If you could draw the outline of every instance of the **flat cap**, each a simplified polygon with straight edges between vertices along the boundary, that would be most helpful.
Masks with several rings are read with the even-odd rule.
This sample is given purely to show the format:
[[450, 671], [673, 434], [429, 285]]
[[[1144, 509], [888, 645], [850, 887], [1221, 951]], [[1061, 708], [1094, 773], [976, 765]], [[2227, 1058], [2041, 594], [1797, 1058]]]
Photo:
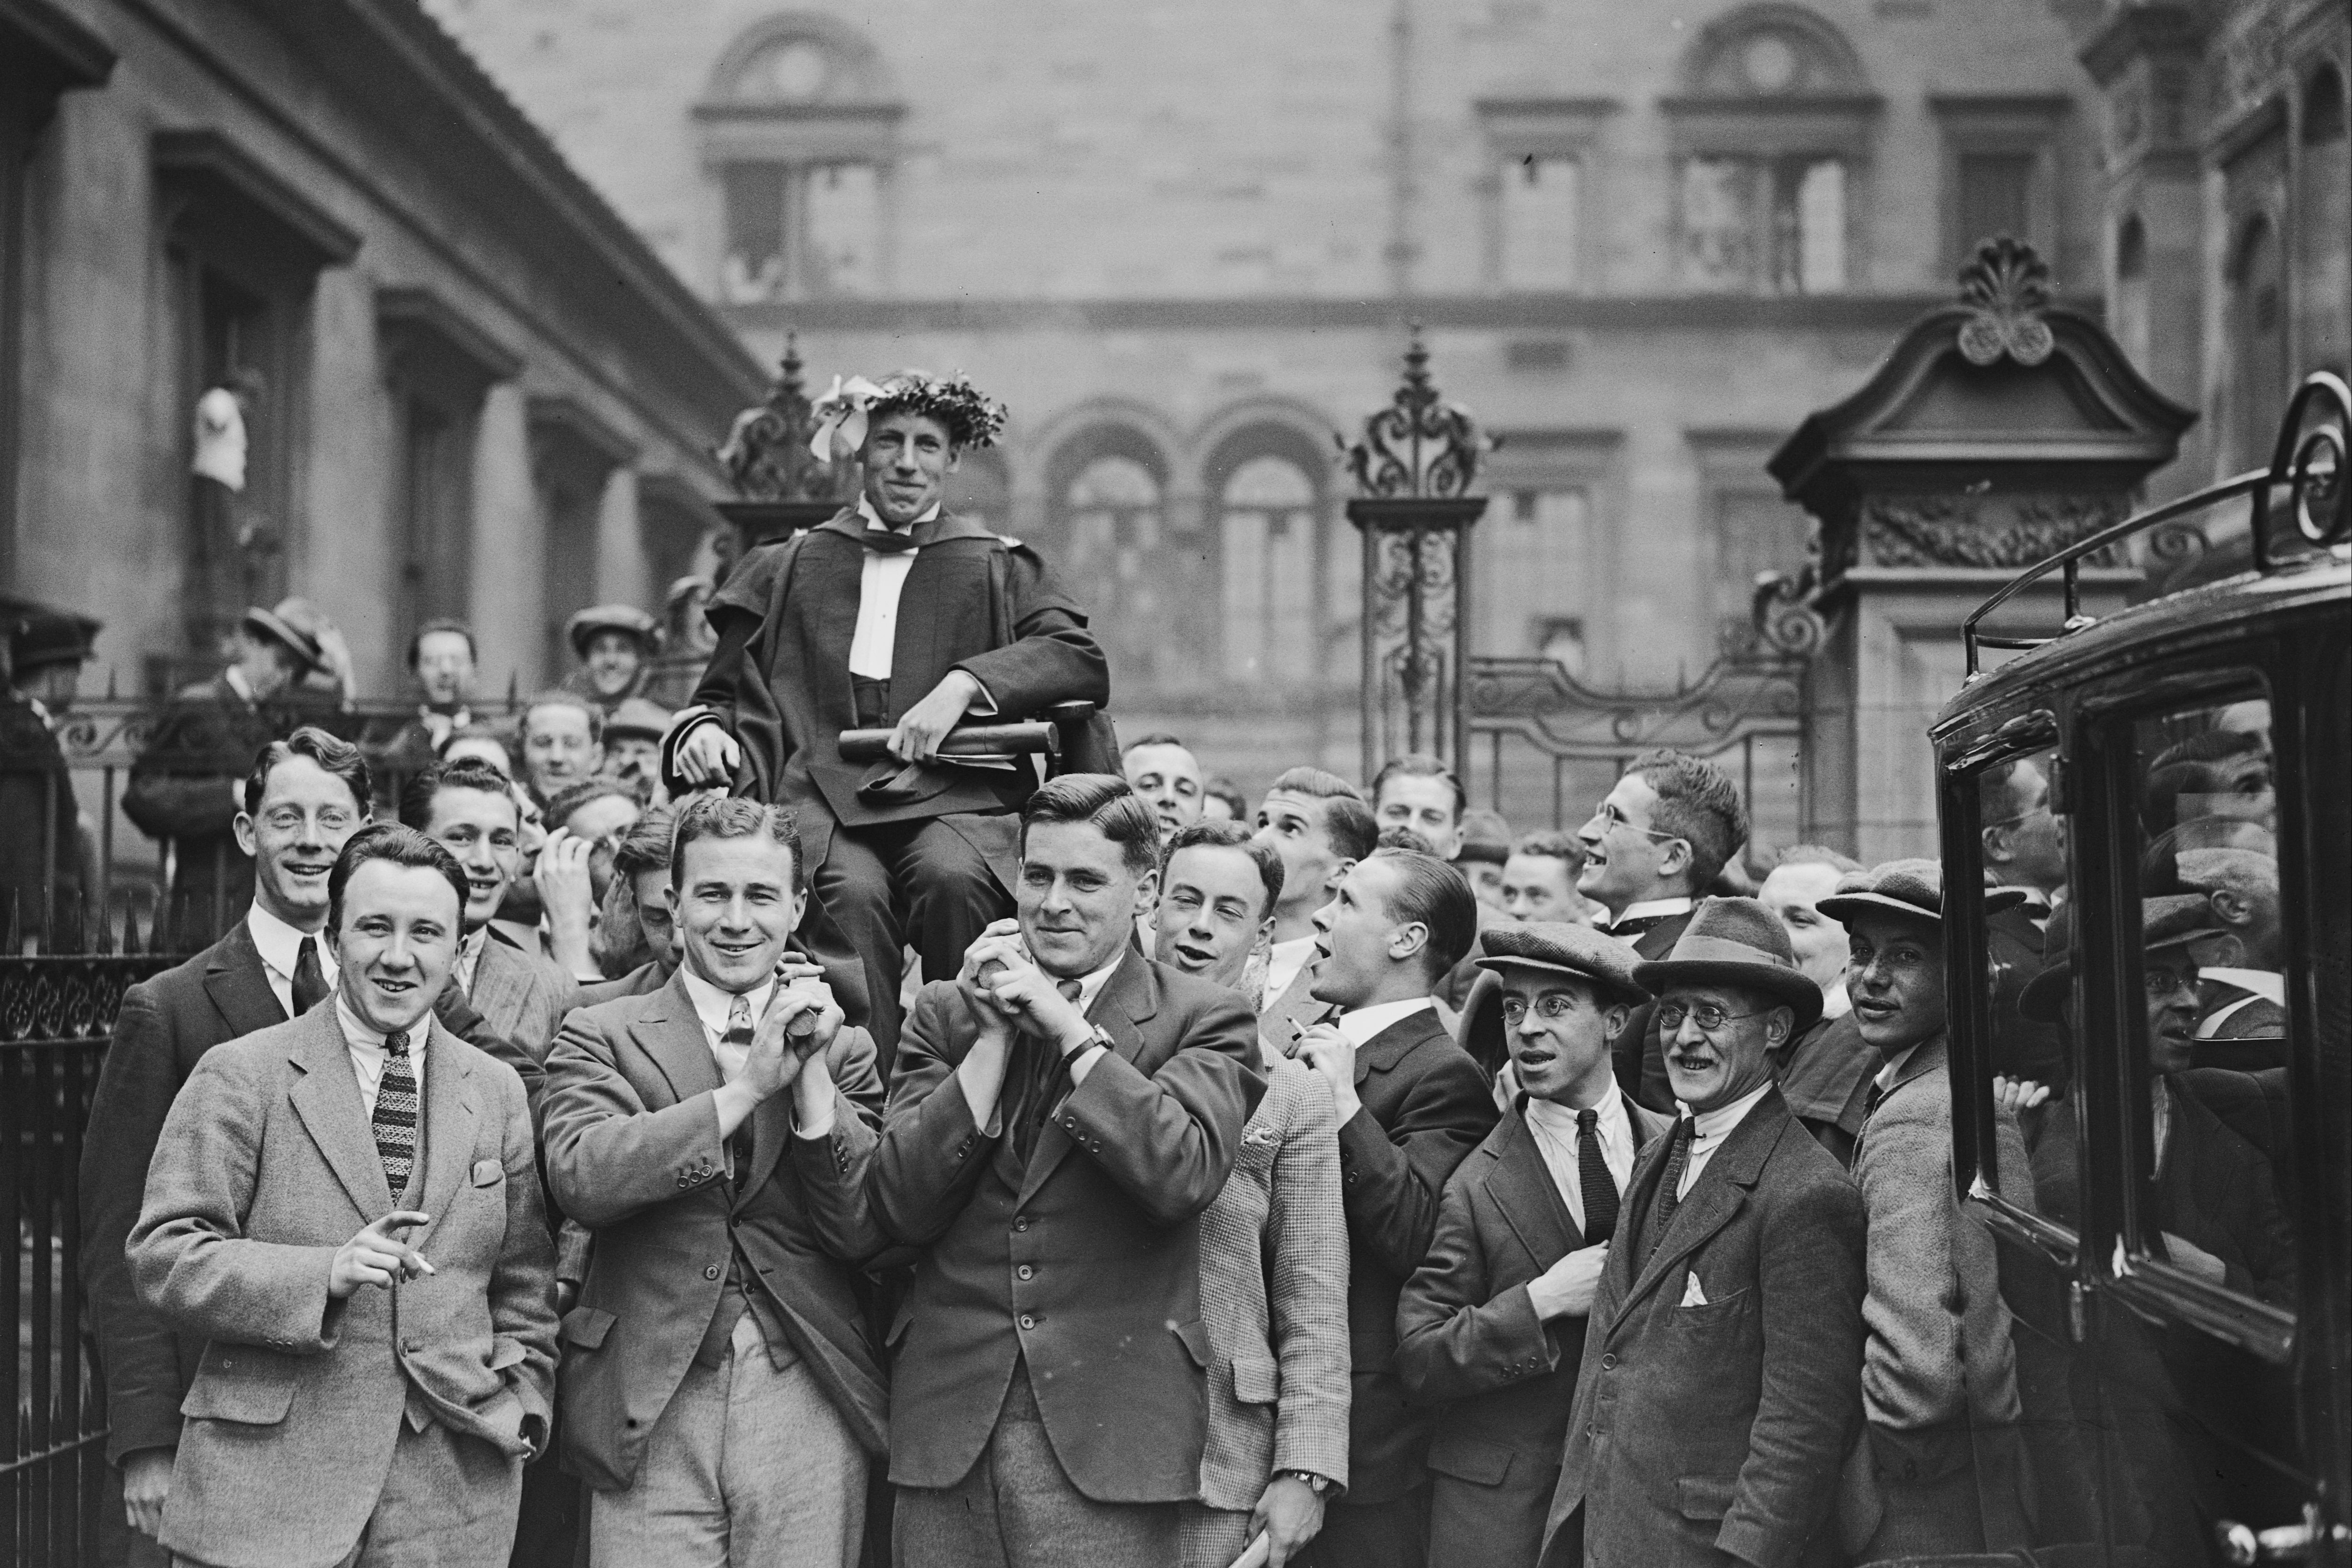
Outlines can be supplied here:
[[598, 632], [611, 630], [635, 637], [652, 652], [657, 641], [657, 622], [651, 614], [633, 605], [613, 604], [588, 607], [575, 613], [566, 624], [566, 637], [577, 655], [584, 659], [589, 640]]
[[632, 696], [619, 703], [605, 723], [604, 732], [608, 739], [618, 736], [639, 736], [658, 741], [666, 735], [671, 721], [670, 711], [650, 699]]
[[1535, 921], [1519, 924], [1501, 924], [1482, 931], [1480, 940], [1486, 952], [1475, 962], [1478, 968], [1499, 973], [1512, 969], [1530, 969], [1558, 973], [1586, 980], [1608, 995], [1634, 1005], [1649, 1000], [1649, 994], [1633, 977], [1637, 959], [1631, 946], [1586, 927], [1561, 921]]

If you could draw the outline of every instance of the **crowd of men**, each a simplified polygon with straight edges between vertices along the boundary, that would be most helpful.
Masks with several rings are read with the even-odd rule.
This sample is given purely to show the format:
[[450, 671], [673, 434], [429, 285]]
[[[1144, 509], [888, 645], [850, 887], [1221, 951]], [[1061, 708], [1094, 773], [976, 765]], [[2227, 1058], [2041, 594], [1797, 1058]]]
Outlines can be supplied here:
[[[1303, 763], [1244, 802], [1173, 735], [1071, 753], [1042, 782], [1025, 756], [956, 754], [958, 726], [1111, 700], [1110, 678], [1080, 610], [1034, 552], [941, 510], [943, 479], [1002, 416], [966, 384], [905, 374], [819, 406], [866, 474], [858, 505], [793, 542], [749, 555], [709, 605], [715, 651], [691, 705], [635, 730], [610, 626], [582, 635], [583, 679], [527, 706], [516, 751], [465, 710], [472, 639], [454, 622], [420, 629], [410, 659], [425, 694], [397, 792], [330, 725], [254, 738], [236, 783], [150, 784], [179, 845], [226, 833], [213, 892], [243, 907], [217, 943], [126, 996], [91, 1112], [82, 1180], [86, 1308], [106, 1385], [125, 1563], [1022, 1565], [1837, 1564], [2015, 1549], [2064, 1537], [1986, 1231], [1960, 1209], [1952, 1177], [1943, 922], [1955, 894], [2023, 909], [2025, 897], [1945, 888], [1938, 866], [1793, 848], [1748, 885], [1746, 807], [1720, 768], [1670, 750], [1635, 757], [1576, 831], [1511, 835], [1434, 758], [1398, 756], [1362, 784]], [[2064, 1018], [2063, 942], [2033, 924], [2001, 981], [2000, 1190], [2059, 1186]], [[2180, 1258], [2278, 1288], [2277, 1215], [2231, 1132], [2182, 1091], [2166, 1125], [2201, 1151], [2167, 1228]], [[2054, 831], [2015, 771], [1988, 784], [1987, 840], [2023, 879]], [[2231, 901], [2197, 888], [2150, 903], [2149, 963], [2216, 934]], [[292, 621], [259, 611], [215, 708], [258, 694]], [[2180, 1073], [2206, 1000], [2186, 959], [2150, 1016]], [[848, 729], [886, 731], [883, 761], [844, 759]]]

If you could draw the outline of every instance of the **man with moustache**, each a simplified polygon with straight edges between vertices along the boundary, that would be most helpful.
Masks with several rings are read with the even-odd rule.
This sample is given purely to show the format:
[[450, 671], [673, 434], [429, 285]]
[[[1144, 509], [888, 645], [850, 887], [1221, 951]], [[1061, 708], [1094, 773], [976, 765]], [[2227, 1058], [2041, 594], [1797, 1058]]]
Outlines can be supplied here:
[[[1605, 911], [1604, 932], [1629, 942], [1643, 961], [1665, 957], [1689, 922], [1695, 902], [1748, 837], [1748, 814], [1729, 776], [1713, 763], [1667, 748], [1637, 755], [1578, 833], [1587, 856], [1577, 882], [1578, 892]], [[1649, 1108], [1664, 1111], [1672, 1103], [1664, 1064], [1664, 1041], [1647, 1007], [1638, 1012], [1616, 1045], [1616, 1071], [1621, 1086]]]
[[[126, 991], [100, 1072], [85, 1133], [79, 1184], [83, 1300], [108, 1393], [108, 1458], [120, 1469], [126, 1533], [109, 1532], [100, 1544], [101, 1562], [152, 1563], [181, 1426], [180, 1406], [197, 1368], [203, 1342], [178, 1333], [141, 1300], [130, 1276], [124, 1244], [138, 1216], [150, 1164], [173, 1102], [202, 1058], [215, 1047], [306, 1014], [332, 995], [338, 978], [334, 948], [327, 934], [330, 879], [338, 854], [369, 818], [372, 787], [367, 764], [356, 747], [307, 726], [260, 749], [247, 775], [234, 835], [252, 864], [253, 900], [240, 920], [211, 948]], [[443, 1026], [515, 1068], [533, 1085], [539, 1070], [529, 1057], [492, 1032], [453, 987], [435, 1001]]]
[[745, 800], [699, 797], [680, 812], [669, 875], [685, 962], [661, 990], [575, 1011], [551, 1055], [544, 1138], [550, 1189], [595, 1239], [579, 1305], [564, 1320], [562, 1456], [591, 1488], [591, 1563], [851, 1568], [860, 1558], [868, 1455], [883, 1451], [887, 1405], [882, 1371], [863, 1331], [855, 1266], [882, 1250], [860, 1193], [884, 1099], [871, 1037], [845, 1025], [815, 965], [786, 956], [807, 898], [791, 814]]
[[[864, 479], [856, 504], [793, 541], [751, 552], [714, 596], [707, 613], [718, 641], [691, 705], [677, 715], [665, 746], [665, 776], [674, 795], [713, 784], [793, 808], [803, 831], [817, 906], [808, 938], [851, 1016], [869, 1022], [887, 1064], [899, 1035], [902, 952], [912, 946], [928, 982], [951, 979], [983, 927], [1013, 911], [1017, 814], [1036, 781], [1026, 763], [1001, 769], [941, 763], [940, 741], [965, 718], [1028, 719], [1064, 702], [1108, 703], [1108, 669], [1081, 612], [1034, 551], [943, 509], [945, 487], [965, 451], [992, 445], [1007, 412], [964, 379], [904, 370], [877, 384], [856, 376], [816, 402], [820, 459], [857, 457]], [[853, 727], [889, 730], [888, 758], [868, 767], [842, 760], [836, 737]], [[1070, 769], [1115, 766], [1110, 757], [1064, 757]]]
[[1672, 1090], [1685, 1114], [1636, 1161], [1588, 1323], [1559, 1481], [1547, 1529], [1546, 1562], [1608, 1565], [1712, 1561], [1785, 1568], [1843, 1563], [1832, 1511], [1842, 1462], [1857, 1425], [1863, 1351], [1864, 1210], [1853, 1181], [1790, 1114], [1772, 1080], [1771, 1054], [1820, 1011], [1820, 989], [1800, 971], [1781, 924], [1755, 900], [1734, 898], [1702, 902], [1666, 959], [1640, 963], [1633, 978], [1655, 995]]
[[1399, 1300], [1397, 1369], [1411, 1399], [1435, 1413], [1428, 1557], [1433, 1568], [1533, 1568], [1540, 1552], [1592, 1300], [1616, 1225], [1622, 1193], [1639, 1151], [1670, 1128], [1672, 1120], [1635, 1105], [1614, 1082], [1610, 1042], [1647, 994], [1633, 982], [1633, 956], [1622, 944], [1578, 925], [1541, 921], [1491, 933], [1480, 967], [1500, 982], [1499, 1007], [1520, 1091], [1500, 1122], [1448, 1181], [1430, 1253]]
[[1798, 1034], [1783, 1050], [1779, 1068], [1780, 1089], [1791, 1111], [1842, 1163], [1850, 1167], [1871, 1096], [1871, 1076], [1879, 1062], [1854, 1021], [1846, 983], [1848, 942], [1845, 928], [1820, 910], [1821, 901], [1835, 892], [1841, 877], [1864, 869], [1850, 858], [1819, 846], [1797, 846], [1784, 851], [1758, 890], [1758, 899], [1782, 921], [1801, 971], [1822, 990], [1823, 1006], [1821, 1021]]
[[1122, 752], [1122, 769], [1130, 788], [1152, 809], [1161, 832], [1163, 847], [1177, 831], [1202, 818], [1204, 802], [1202, 771], [1195, 754], [1174, 734], [1152, 733], [1129, 744]]
[[1022, 812], [1017, 930], [995, 926], [973, 943], [956, 979], [927, 984], [909, 1016], [866, 1194], [887, 1236], [929, 1252], [891, 1330], [890, 1479], [898, 1485], [897, 1547], [903, 1568], [997, 1563], [1007, 1568], [1175, 1568], [1181, 1558], [1181, 1505], [1200, 1496], [1206, 1430], [1205, 1374], [1214, 1352], [1200, 1316], [1197, 1219], [1224, 1188], [1264, 1084], [1248, 1004], [1234, 991], [1149, 960], [1132, 947], [1133, 922], [1157, 893], [1158, 831], [1150, 809], [1115, 775], [1068, 773], [1035, 791]]
[[128, 1255], [147, 1304], [205, 1351], [189, 1392], [159, 1539], [175, 1563], [294, 1568], [322, 1563], [503, 1568], [514, 1538], [524, 1462], [545, 1444], [551, 1421], [555, 1332], [551, 1244], [542, 1207], [530, 1107], [520, 1078], [433, 1021], [458, 941], [467, 879], [446, 850], [412, 830], [385, 823], [352, 834], [330, 874], [328, 933], [339, 964], [334, 997], [298, 1017], [215, 1048], [199, 1062], [165, 1122]]
[[455, 962], [453, 983], [494, 1031], [517, 1044], [536, 1062], [542, 1062], [563, 1017], [577, 1000], [577, 984], [561, 968], [492, 923], [520, 868], [520, 814], [507, 776], [478, 762], [463, 760], [429, 767], [415, 776], [402, 792], [401, 821], [448, 848], [464, 870], [469, 890], [464, 933]]
[[1322, 1568], [1416, 1568], [1423, 1560], [1429, 1518], [1428, 1416], [1409, 1408], [1395, 1363], [1399, 1293], [1430, 1250], [1445, 1182], [1497, 1121], [1497, 1109], [1480, 1068], [1452, 1041], [1432, 1001], [1431, 988], [1467, 951], [1476, 933], [1476, 902], [1465, 880], [1445, 862], [1415, 851], [1381, 849], [1347, 871], [1335, 899], [1315, 916], [1323, 957], [1312, 994], [1341, 1009], [1337, 1022], [1308, 1029], [1296, 1054], [1325, 1079], [1339, 1123], [1343, 1199], [1350, 1244], [1349, 1313], [1352, 1355], [1349, 1495], [1330, 1510], [1307, 1560]]
[[[1347, 1485], [1349, 1383], [1348, 1250], [1335, 1125], [1328, 1096], [1313, 1073], [1294, 1060], [1269, 1054], [1266, 1093], [1244, 1127], [1234, 1173], [1199, 1223], [1202, 1314], [1213, 1352], [1200, 1501], [1181, 1505], [1184, 1568], [1226, 1568], [1260, 1532], [1268, 1537], [1268, 1568], [1287, 1564], [1321, 1527], [1328, 1494]], [[1169, 967], [1244, 992], [1252, 958], [1269, 940], [1285, 873], [1278, 854], [1238, 822], [1202, 822], [1180, 829], [1165, 853], [1157, 914], [1156, 958]]]
[[1344, 779], [1320, 769], [1303, 766], [1287, 770], [1275, 780], [1260, 806], [1255, 818], [1256, 837], [1278, 854], [1285, 870], [1281, 894], [1274, 911], [1275, 925], [1265, 963], [1264, 992], [1258, 1005], [1261, 1034], [1281, 1055], [1293, 1051], [1302, 1028], [1323, 1018], [1329, 1009], [1311, 994], [1317, 943], [1316, 912], [1336, 895], [1340, 882], [1353, 865], [1374, 852], [1380, 827], [1360, 795]]
[[[2005, 1552], [2029, 1546], [2016, 1358], [1993, 1236], [1962, 1209], [1952, 1170], [1952, 1092], [1948, 1065], [1942, 868], [1935, 860], [1909, 859], [1844, 875], [1819, 913], [1843, 924], [1851, 941], [1848, 984], [1859, 1035], [1884, 1064], [1874, 1079], [1872, 1109], [1853, 1162], [1867, 1215], [1864, 1438], [1852, 1461], [1843, 1531], [1859, 1561]], [[2021, 1202], [2033, 1191], [2026, 1151], [2013, 1115], [1996, 1110], [1997, 1189]]]

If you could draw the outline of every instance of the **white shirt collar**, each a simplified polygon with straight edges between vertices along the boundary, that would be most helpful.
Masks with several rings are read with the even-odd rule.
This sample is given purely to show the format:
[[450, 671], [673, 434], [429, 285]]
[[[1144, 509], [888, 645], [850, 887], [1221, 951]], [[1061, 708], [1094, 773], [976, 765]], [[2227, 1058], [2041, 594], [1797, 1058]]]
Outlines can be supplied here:
[[233, 664], [226, 667], [223, 673], [225, 680], [235, 693], [248, 704], [256, 703], [257, 700], [249, 682], [239, 667]]
[[1924, 1042], [1906, 1048], [1886, 1061], [1875, 1077], [1874, 1080], [1881, 1092], [1892, 1090], [1904, 1068]]
[[1089, 1014], [1101, 991], [1125, 957], [1123, 951], [1115, 955], [1108, 964], [1079, 978], [1080, 992], [1076, 1004], [1082, 1015]]
[[2216, 981], [2235, 986], [2283, 1008], [2285, 1005], [2284, 974], [2275, 972], [2224, 966], [2204, 966], [2199, 970], [2200, 979]]
[[880, 517], [866, 496], [861, 494], [856, 500], [856, 510], [867, 529], [903, 533], [909, 532], [916, 524], [932, 521], [941, 513], [941, 503], [934, 502], [929, 509], [904, 526], [895, 528]]
[[[709, 1035], [715, 1038], [724, 1035], [736, 994], [726, 991], [693, 972], [690, 966], [681, 965], [679, 972], [698, 1019]], [[755, 1021], [762, 1016], [776, 984], [772, 974], [760, 985], [742, 994]]]
[[1316, 937], [1311, 933], [1306, 936], [1272, 943], [1268, 951], [1266, 968], [1265, 1002], [1271, 1003], [1280, 998], [1309, 960], [1314, 949]]
[[1354, 1045], [1360, 1047], [1387, 1028], [1423, 1009], [1433, 1007], [1433, 998], [1425, 994], [1399, 1001], [1379, 1004], [1343, 1014], [1337, 1022], [1339, 1031]]
[[[1596, 1111], [1596, 1130], [1605, 1144], [1621, 1140], [1630, 1150], [1633, 1133], [1622, 1093], [1612, 1087], [1592, 1109]], [[1531, 1123], [1544, 1123], [1573, 1141], [1580, 1110], [1575, 1106], [1528, 1097], [1524, 1104], [1525, 1114]]]
[[1693, 1149], [1695, 1152], [1703, 1145], [1710, 1152], [1731, 1133], [1773, 1084], [1769, 1079], [1741, 1099], [1703, 1113], [1694, 1113], [1687, 1105], [1677, 1102], [1678, 1110], [1694, 1118]]
[[[1577, 1107], [1528, 1097], [1521, 1107], [1531, 1135], [1561, 1198], [1580, 1234], [1588, 1226], [1582, 1189], [1581, 1150], [1577, 1123], [1581, 1113]], [[1633, 1134], [1622, 1095], [1613, 1085], [1592, 1109], [1596, 1113], [1595, 1131], [1612, 1184], [1622, 1193], [1630, 1175], [1634, 1155]], [[1607, 1238], [1586, 1237], [1587, 1243]]]
[[1833, 1019], [1844, 1016], [1852, 1011], [1852, 1001], [1844, 978], [1840, 978], [1832, 986], [1823, 991], [1823, 1019]]
[[299, 965], [300, 943], [307, 939], [315, 941], [322, 970], [331, 981], [336, 965], [322, 938], [302, 931], [268, 911], [257, 899], [248, 907], [246, 926], [266, 966], [290, 979]]
[[1669, 916], [1687, 912], [1694, 909], [1696, 903], [1689, 896], [1634, 901], [1616, 915], [1611, 923], [1614, 924], [1635, 919]]

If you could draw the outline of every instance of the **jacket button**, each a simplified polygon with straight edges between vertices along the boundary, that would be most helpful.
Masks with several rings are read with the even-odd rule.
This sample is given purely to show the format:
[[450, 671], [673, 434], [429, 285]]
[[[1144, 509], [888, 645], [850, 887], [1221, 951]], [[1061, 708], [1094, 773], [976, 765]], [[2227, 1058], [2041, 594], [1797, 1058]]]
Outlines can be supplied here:
[[717, 1280], [720, 1276], [720, 1268], [714, 1263], [706, 1267], [703, 1272], [706, 1280]]
[[404, 1339], [402, 1344], [403, 1352], [413, 1354], [421, 1352], [424, 1345], [420, 1338], [411, 1336]]
[[1616, 1359], [1612, 1353], [1605, 1353], [1601, 1360], [1601, 1364], [1603, 1370], [1613, 1370], [1616, 1364]]
[[1030, 1222], [1027, 1215], [1016, 1215], [1013, 1227], [1016, 1232], [1024, 1232], [1029, 1226]]
[[1018, 1326], [1024, 1331], [1034, 1330], [1036, 1321], [1033, 1315], [1025, 1313], [1020, 1316], [1018, 1320]]
[[1016, 1270], [1017, 1278], [1024, 1281], [1032, 1279], [1034, 1274], [1034, 1268], [1027, 1264], [1022, 1264]]

